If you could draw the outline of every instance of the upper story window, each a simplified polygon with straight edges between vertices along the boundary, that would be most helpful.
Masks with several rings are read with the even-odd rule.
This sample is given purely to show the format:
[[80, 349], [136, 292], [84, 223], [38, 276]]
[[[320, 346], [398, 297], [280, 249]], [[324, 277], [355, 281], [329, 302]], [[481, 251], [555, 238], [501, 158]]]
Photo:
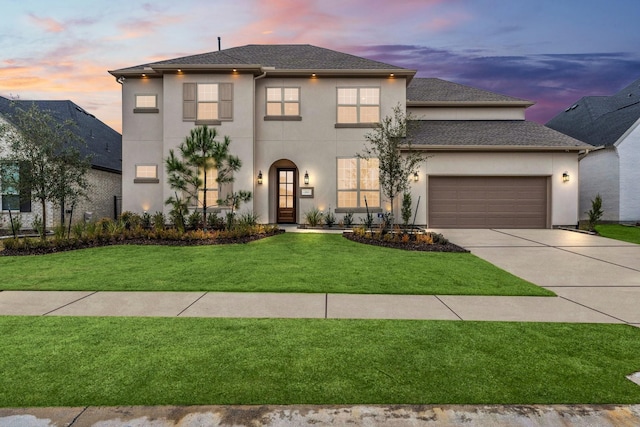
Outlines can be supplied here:
[[198, 124], [219, 124], [220, 121], [229, 121], [233, 119], [233, 83], [183, 83], [183, 121], [194, 121]]
[[379, 162], [377, 158], [366, 159], [356, 158], [339, 158], [337, 161], [337, 208], [365, 208], [365, 196], [369, 208], [377, 208], [381, 206], [379, 176]]
[[338, 88], [337, 95], [337, 124], [367, 124], [378, 123], [380, 120], [380, 88], [372, 87], [360, 87], [356, 88]]
[[277, 120], [281, 119], [290, 118], [300, 119], [300, 88], [296, 87], [279, 87], [275, 88], [266, 88], [266, 115], [265, 119]]
[[135, 102], [134, 113], [155, 113], [159, 112], [157, 102], [157, 95], [153, 94], [136, 94], [135, 97]]

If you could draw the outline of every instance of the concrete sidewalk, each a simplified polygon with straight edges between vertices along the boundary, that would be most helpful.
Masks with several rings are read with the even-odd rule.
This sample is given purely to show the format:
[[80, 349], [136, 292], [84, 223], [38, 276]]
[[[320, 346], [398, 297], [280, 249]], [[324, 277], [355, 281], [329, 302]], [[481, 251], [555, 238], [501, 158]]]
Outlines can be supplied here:
[[592, 323], [626, 323], [620, 319], [563, 298], [549, 297], [457, 296], [407, 295], [319, 294], [196, 292], [109, 292], [55, 291], [2, 291], [0, 295], [0, 315], [61, 316], [131, 316], [154, 317], [235, 317], [260, 318], [397, 319], [474, 320]]

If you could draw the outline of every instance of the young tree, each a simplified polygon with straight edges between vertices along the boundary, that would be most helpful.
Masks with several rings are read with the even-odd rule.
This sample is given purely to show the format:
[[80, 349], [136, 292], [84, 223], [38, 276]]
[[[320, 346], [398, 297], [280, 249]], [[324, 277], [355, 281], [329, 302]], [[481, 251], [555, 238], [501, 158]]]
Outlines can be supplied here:
[[[187, 213], [185, 210], [195, 202], [203, 211], [203, 220], [206, 227], [208, 206], [207, 197], [210, 186], [207, 170], [215, 169], [217, 173], [215, 180], [217, 185], [234, 182], [233, 174], [241, 168], [242, 164], [240, 158], [229, 153], [230, 139], [227, 135], [222, 141], [217, 141], [217, 128], [209, 128], [205, 125], [192, 129], [190, 133], [178, 147], [179, 156], [173, 150], [169, 150], [169, 156], [165, 161], [165, 165], [168, 175], [168, 183], [175, 192], [175, 196], [168, 198], [165, 203], [173, 205], [183, 217]], [[218, 199], [216, 203], [220, 203], [228, 199]], [[252, 193], [247, 192], [249, 199]]]
[[14, 113], [9, 117], [10, 123], [0, 124], [0, 140], [5, 141], [7, 150], [4, 162], [19, 166], [20, 171], [18, 179], [13, 183], [19, 190], [20, 194], [30, 194], [32, 199], [38, 201], [42, 208], [42, 238], [46, 230], [47, 218], [46, 203], [51, 202], [62, 207], [67, 200], [73, 204], [80, 199], [87, 196], [89, 185], [87, 177], [90, 166], [90, 159], [80, 153], [79, 146], [85, 142], [75, 132], [76, 124], [69, 120], [62, 122], [58, 121], [47, 111], [40, 110], [34, 103], [29, 109], [16, 108]]
[[410, 185], [409, 177], [418, 170], [418, 165], [428, 157], [411, 149], [410, 118], [404, 112], [401, 106], [397, 105], [393, 110], [393, 115], [384, 117], [374, 130], [366, 134], [365, 138], [368, 143], [362, 154], [356, 154], [362, 159], [377, 158], [379, 162], [379, 178], [380, 186], [385, 197], [391, 202], [391, 226], [393, 226], [394, 201], [398, 195], [409, 191]]

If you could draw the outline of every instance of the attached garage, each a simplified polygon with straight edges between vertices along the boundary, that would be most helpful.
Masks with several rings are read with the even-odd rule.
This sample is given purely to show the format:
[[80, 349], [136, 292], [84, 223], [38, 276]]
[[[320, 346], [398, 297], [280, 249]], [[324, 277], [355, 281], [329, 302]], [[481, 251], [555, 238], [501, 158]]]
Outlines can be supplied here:
[[498, 177], [476, 176], [430, 176], [428, 182], [428, 226], [432, 228], [548, 228], [549, 203], [548, 176], [502, 176]]

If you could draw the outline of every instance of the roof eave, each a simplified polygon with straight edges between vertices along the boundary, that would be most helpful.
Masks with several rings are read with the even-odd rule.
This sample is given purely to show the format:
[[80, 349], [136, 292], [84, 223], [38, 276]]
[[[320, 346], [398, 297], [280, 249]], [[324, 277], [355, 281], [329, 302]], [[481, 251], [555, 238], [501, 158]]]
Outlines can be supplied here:
[[518, 100], [510, 101], [417, 101], [407, 100], [407, 107], [516, 107], [520, 108], [522, 107], [527, 108], [536, 104], [530, 101], [522, 101]]
[[[501, 152], [507, 151], [512, 152], [516, 151], [523, 152], [580, 152], [592, 150], [594, 147], [585, 145], [575, 146], [566, 146], [562, 147], [550, 146], [532, 146], [510, 145], [434, 145], [412, 144], [410, 149], [418, 151], [468, 151]], [[404, 150], [408, 149], [409, 147], [405, 145]]]
[[326, 77], [345, 76], [364, 76], [369, 77], [373, 76], [388, 77], [405, 77], [411, 79], [417, 72], [416, 70], [400, 69], [278, 69], [273, 67], [263, 66], [256, 64], [160, 64], [161, 65], [146, 66], [133, 69], [124, 69], [107, 71], [116, 78], [123, 77], [139, 77], [143, 74], [147, 77], [161, 77], [164, 73], [187, 72], [233, 72], [234, 70], [239, 73], [252, 73], [255, 75], [266, 73], [271, 76], [277, 76], [296, 77], [301, 76], [308, 77], [314, 75], [318, 77], [322, 76]]

